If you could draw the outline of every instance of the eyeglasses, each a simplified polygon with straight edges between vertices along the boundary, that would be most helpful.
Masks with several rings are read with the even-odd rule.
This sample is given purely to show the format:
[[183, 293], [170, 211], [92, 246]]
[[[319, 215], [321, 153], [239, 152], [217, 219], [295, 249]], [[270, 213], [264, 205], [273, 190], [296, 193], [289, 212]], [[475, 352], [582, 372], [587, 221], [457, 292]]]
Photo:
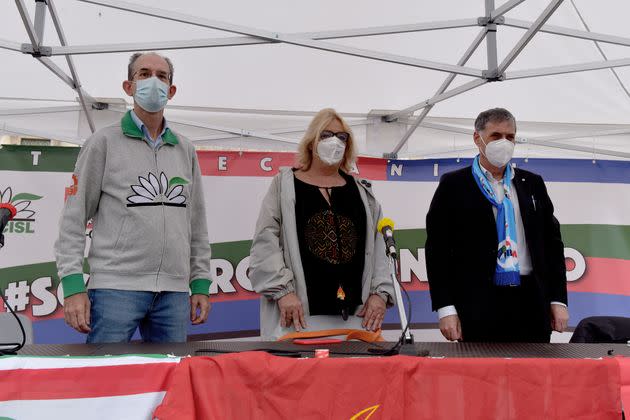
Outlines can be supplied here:
[[154, 72], [149, 69], [144, 68], [135, 72], [132, 77], [137, 75], [137, 78], [141, 80], [147, 79], [153, 77], [154, 75], [161, 81], [167, 84], [170, 84], [170, 73], [165, 72], [160, 70]]
[[337, 133], [327, 130], [325, 130], [320, 133], [320, 140], [328, 139], [329, 138], [335, 136], [340, 140], [344, 142], [348, 141], [350, 137], [350, 134], [346, 132], [335, 132]]

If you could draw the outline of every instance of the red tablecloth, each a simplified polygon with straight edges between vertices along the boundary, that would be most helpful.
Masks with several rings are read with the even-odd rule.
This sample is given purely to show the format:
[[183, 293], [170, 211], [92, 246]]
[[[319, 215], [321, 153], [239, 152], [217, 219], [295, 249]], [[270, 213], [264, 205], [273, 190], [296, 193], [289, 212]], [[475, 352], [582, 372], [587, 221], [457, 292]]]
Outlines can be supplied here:
[[620, 378], [621, 398], [625, 413], [628, 419], [628, 413], [630, 413], [630, 358], [624, 357], [619, 357], [615, 359], [619, 362]]
[[436, 359], [399, 356], [387, 358], [294, 359], [271, 356], [264, 353], [241, 353], [210, 358], [200, 357], [182, 359], [173, 374], [171, 384], [161, 405], [156, 409], [155, 416], [160, 419], [282, 419], [432, 419], [619, 419], [621, 415], [621, 385], [626, 398], [630, 392], [630, 363], [624, 358], [588, 359]]

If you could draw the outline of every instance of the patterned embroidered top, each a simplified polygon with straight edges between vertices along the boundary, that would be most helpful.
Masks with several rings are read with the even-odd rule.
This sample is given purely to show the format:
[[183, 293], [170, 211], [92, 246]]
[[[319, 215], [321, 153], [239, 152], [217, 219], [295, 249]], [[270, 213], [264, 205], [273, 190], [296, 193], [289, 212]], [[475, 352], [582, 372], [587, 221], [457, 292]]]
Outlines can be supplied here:
[[[310, 315], [339, 315], [344, 307], [351, 315], [361, 302], [361, 284], [365, 255], [366, 213], [357, 187], [351, 176], [340, 172], [347, 182], [344, 186], [328, 188], [331, 204], [328, 203], [319, 188], [295, 178], [296, 206], [296, 220], [301, 259], [303, 264], [309, 303]], [[343, 293], [338, 293], [341, 287]]]

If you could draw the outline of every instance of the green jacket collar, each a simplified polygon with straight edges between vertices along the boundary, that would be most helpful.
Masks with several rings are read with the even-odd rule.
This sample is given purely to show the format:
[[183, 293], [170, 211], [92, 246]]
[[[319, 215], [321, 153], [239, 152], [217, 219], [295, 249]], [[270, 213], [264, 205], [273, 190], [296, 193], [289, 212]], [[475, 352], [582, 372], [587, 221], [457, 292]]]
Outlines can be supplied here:
[[[132, 138], [143, 139], [143, 133], [137, 126], [134, 122], [132, 118], [130, 112], [132, 111], [127, 111], [121, 120], [121, 127], [123, 134], [127, 136]], [[164, 142], [173, 146], [179, 143], [177, 136], [168, 128], [167, 128], [163, 134], [162, 139]]]

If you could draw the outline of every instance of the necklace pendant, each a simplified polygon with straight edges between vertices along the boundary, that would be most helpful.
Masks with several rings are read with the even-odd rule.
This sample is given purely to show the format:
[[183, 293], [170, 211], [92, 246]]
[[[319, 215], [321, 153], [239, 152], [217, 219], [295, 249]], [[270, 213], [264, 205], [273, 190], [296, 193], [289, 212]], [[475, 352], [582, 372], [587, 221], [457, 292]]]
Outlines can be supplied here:
[[346, 296], [344, 291], [342, 287], [340, 285], [337, 291], [337, 299], [344, 301]]

